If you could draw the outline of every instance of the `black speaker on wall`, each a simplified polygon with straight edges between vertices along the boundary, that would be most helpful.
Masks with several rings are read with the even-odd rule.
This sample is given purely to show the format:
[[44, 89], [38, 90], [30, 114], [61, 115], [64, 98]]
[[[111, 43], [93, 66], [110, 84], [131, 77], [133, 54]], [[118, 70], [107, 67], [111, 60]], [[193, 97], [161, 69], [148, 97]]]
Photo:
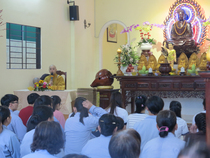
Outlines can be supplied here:
[[74, 6], [69, 6], [69, 9], [70, 21], [74, 21], [79, 20], [79, 6], [73, 5]]

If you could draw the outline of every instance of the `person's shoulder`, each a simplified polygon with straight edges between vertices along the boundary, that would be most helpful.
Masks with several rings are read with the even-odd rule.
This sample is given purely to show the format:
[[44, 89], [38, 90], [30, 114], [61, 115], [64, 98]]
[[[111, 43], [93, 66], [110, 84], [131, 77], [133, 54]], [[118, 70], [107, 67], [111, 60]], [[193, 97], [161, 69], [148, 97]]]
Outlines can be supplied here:
[[128, 113], [124, 108], [122, 108], [117, 106], [116, 109], [117, 111], [121, 111], [121, 112], [129, 114]]
[[12, 138], [10, 137], [16, 137], [17, 138], [16, 134], [10, 130], [6, 128], [3, 127], [3, 130], [1, 134], [2, 134], [2, 136], [10, 138], [8, 137]]
[[28, 106], [24, 107], [24, 108], [20, 110], [19, 115], [23, 113], [28, 111], [33, 110], [33, 106]]

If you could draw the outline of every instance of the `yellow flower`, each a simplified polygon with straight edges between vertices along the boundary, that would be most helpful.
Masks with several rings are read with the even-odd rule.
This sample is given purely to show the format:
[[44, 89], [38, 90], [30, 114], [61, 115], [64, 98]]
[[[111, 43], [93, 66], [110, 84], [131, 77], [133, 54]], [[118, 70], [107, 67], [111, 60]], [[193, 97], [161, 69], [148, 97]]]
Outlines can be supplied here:
[[29, 89], [27, 90], [33, 91], [34, 89], [35, 88], [31, 86], [27, 88]]
[[52, 89], [52, 86], [48, 86], [48, 89]]
[[39, 84], [36, 84], [36, 87], [39, 87]]
[[39, 83], [37, 82], [33, 83], [36, 85]]
[[42, 80], [40, 80], [39, 83], [41, 84], [45, 81]]

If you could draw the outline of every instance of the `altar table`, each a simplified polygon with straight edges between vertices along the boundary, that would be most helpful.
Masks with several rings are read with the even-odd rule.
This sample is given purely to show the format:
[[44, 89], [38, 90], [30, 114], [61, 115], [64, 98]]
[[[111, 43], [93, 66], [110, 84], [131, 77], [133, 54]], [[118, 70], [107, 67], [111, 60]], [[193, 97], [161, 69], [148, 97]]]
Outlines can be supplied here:
[[72, 90], [56, 91], [30, 91], [26, 89], [22, 90], [18, 90], [14, 91], [14, 94], [18, 96], [19, 100], [19, 103], [18, 110], [20, 110], [25, 107], [28, 106], [27, 97], [28, 95], [32, 93], [36, 93], [40, 95], [46, 95], [50, 96], [55, 95], [59, 96], [61, 99], [61, 107], [60, 111], [64, 114], [67, 115], [71, 113], [72, 112], [72, 108], [71, 104], [72, 102], [76, 97], [76, 90]]
[[205, 96], [205, 84], [204, 79], [199, 76], [117, 76], [113, 77], [115, 78], [120, 82], [120, 86], [123, 98], [125, 108], [128, 103], [131, 103], [131, 112], [134, 112], [134, 101], [136, 96], [141, 95], [145, 95], [148, 97], [155, 95], [164, 98], [204, 98]]

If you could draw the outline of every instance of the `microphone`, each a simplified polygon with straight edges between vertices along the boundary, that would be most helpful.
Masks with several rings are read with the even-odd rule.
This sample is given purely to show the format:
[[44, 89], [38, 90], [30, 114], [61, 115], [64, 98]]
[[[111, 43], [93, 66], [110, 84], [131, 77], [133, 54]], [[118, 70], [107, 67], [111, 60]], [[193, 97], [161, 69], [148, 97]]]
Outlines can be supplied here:
[[53, 80], [53, 71], [51, 74], [51, 80]]

